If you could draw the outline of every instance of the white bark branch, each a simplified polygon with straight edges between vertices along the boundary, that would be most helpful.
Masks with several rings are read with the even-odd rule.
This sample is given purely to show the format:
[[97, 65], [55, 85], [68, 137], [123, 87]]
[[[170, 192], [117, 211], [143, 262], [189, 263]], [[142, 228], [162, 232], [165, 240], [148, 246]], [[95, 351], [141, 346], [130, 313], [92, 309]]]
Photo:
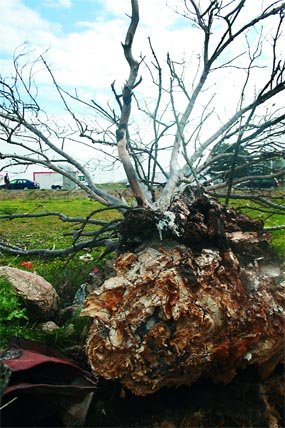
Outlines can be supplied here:
[[123, 100], [119, 125], [118, 127], [117, 134], [118, 152], [128, 179], [129, 183], [137, 202], [138, 206], [143, 207], [147, 207], [149, 204], [147, 199], [139, 184], [136, 172], [133, 166], [127, 147], [127, 129], [131, 110], [132, 92], [134, 88], [139, 82], [137, 84], [137, 79], [139, 64], [134, 58], [132, 52], [132, 47], [133, 41], [139, 20], [139, 11], [138, 0], [131, 0], [132, 10], [131, 22], [128, 29], [123, 47], [125, 57], [130, 67], [130, 71], [128, 79], [123, 88], [122, 98]]

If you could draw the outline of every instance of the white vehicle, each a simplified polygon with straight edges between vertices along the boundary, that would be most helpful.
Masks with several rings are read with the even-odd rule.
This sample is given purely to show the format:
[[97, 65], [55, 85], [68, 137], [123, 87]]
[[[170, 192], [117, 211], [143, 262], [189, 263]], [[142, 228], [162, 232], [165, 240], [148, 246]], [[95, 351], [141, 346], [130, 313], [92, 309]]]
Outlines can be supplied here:
[[[41, 189], [66, 190], [70, 190], [75, 189], [76, 185], [73, 181], [66, 177], [56, 172], [52, 171], [40, 171], [38, 172], [34, 172], [33, 175], [33, 180], [38, 183], [39, 183]], [[76, 172], [70, 172], [68, 173], [74, 175], [75, 178], [77, 176]]]

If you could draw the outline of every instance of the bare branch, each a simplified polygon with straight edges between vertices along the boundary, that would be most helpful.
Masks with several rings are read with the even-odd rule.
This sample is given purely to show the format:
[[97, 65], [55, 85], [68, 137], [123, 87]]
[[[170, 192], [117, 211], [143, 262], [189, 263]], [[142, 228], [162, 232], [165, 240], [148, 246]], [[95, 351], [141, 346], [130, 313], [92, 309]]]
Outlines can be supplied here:
[[127, 129], [131, 110], [132, 92], [136, 85], [139, 63], [134, 58], [132, 52], [132, 44], [139, 20], [139, 13], [138, 0], [131, 0], [132, 8], [132, 13], [131, 22], [129, 26], [123, 46], [125, 57], [130, 67], [130, 71], [128, 79], [123, 88], [122, 97], [123, 102], [121, 111], [121, 115], [119, 125], [117, 132], [118, 153], [123, 165], [132, 190], [138, 204], [138, 206], [144, 207], [148, 207], [148, 202], [138, 182], [137, 176], [127, 149]]

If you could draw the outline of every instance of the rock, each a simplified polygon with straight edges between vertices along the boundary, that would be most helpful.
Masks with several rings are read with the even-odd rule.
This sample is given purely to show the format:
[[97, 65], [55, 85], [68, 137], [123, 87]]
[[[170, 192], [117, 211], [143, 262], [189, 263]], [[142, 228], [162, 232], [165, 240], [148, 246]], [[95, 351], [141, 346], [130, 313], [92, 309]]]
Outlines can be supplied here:
[[68, 306], [60, 309], [57, 316], [57, 320], [60, 324], [64, 324], [65, 323], [71, 318], [80, 312], [81, 306], [80, 306], [76, 304]]
[[2, 266], [0, 269], [0, 275], [8, 280], [14, 290], [23, 300], [27, 308], [29, 314], [29, 318], [37, 320], [50, 320], [57, 312], [59, 308], [59, 297], [53, 286], [42, 277], [37, 274], [6, 266]]
[[56, 323], [55, 323], [52, 321], [47, 321], [47, 322], [40, 324], [40, 327], [43, 332], [48, 333], [52, 333], [60, 328], [59, 327]]

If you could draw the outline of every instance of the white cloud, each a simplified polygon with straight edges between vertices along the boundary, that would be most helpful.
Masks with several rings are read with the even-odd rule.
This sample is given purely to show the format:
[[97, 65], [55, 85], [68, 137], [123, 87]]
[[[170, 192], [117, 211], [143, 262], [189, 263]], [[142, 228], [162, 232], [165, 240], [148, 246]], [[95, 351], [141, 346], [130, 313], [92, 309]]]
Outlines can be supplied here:
[[[128, 71], [128, 67], [124, 59], [121, 45], [130, 19], [125, 15], [130, 13], [130, 2], [114, 0], [88, 0], [91, 8], [93, 3], [100, 3], [106, 12], [105, 16], [102, 10], [95, 21], [78, 21], [72, 33], [65, 34], [59, 24], [53, 24], [43, 18], [38, 12], [29, 8], [20, 0], [9, 0], [1, 10], [0, 19], [1, 32], [0, 47], [0, 54], [5, 55], [5, 68], [7, 68], [7, 57], [13, 54], [14, 50], [24, 42], [29, 42], [31, 48], [41, 53], [49, 47], [48, 60], [57, 78], [63, 84], [74, 87], [80, 87], [101, 88], [108, 87], [113, 80], [117, 78], [119, 86], [126, 79]], [[147, 39], [149, 35], [160, 62], [165, 64], [166, 54], [169, 51], [173, 59], [179, 60], [184, 57], [190, 57], [190, 74], [196, 72], [197, 53], [200, 49], [202, 41], [202, 34], [196, 29], [187, 25], [179, 26], [181, 17], [173, 12], [176, 8], [177, 0], [143, 0], [140, 4], [140, 13], [141, 19], [136, 36], [133, 49], [134, 56], [138, 58], [140, 54], [151, 60], [151, 54]], [[45, 0], [45, 4], [51, 6], [71, 7], [71, 0]], [[43, 81], [46, 77], [40, 77]]]
[[[130, 1], [108, 0], [97, 0], [105, 9], [106, 15], [101, 9], [95, 21], [88, 21], [88, 15], [85, 21], [78, 21], [72, 32], [65, 34], [60, 25], [51, 24], [38, 13], [24, 5], [22, 0], [9, 0], [2, 9], [0, 16], [0, 24], [2, 31], [0, 42], [0, 55], [6, 55], [0, 62], [2, 75], [9, 74], [8, 56], [13, 54], [16, 47], [26, 41], [38, 52], [42, 53], [45, 49], [49, 48], [46, 58], [58, 82], [71, 88], [77, 88], [87, 99], [94, 98], [99, 102], [109, 97], [114, 101], [110, 89], [110, 84], [116, 79], [118, 92], [128, 75], [128, 66], [124, 58], [121, 44], [124, 40], [127, 27], [129, 23]], [[190, 86], [197, 69], [197, 54], [200, 50], [202, 42], [202, 34], [196, 29], [187, 25], [179, 26], [181, 18], [172, 12], [176, 7], [177, 0], [141, 0], [140, 5], [140, 13], [141, 19], [136, 36], [133, 51], [135, 57], [145, 56], [148, 63], [153, 60], [148, 44], [147, 36], [151, 36], [151, 40], [162, 67], [166, 61], [166, 52], [170, 52], [172, 59], [180, 61], [183, 57], [187, 58], [186, 84]], [[216, 81], [214, 72], [210, 79], [211, 90], [217, 94], [214, 100], [214, 107], [222, 120], [236, 109], [241, 81], [239, 70], [228, 70]], [[148, 101], [155, 95], [156, 89], [152, 87], [147, 68], [142, 63], [140, 71], [143, 75], [143, 81], [136, 91], [141, 98]], [[48, 86], [50, 78], [46, 73], [36, 75], [40, 92], [44, 94], [46, 101], [50, 104], [56, 99], [55, 94]], [[71, 6], [71, 0], [46, 0], [46, 5], [55, 5], [67, 8]], [[242, 43], [234, 45], [233, 56], [245, 47]], [[207, 92], [201, 98], [201, 106], [207, 103]], [[184, 101], [177, 98], [177, 105], [182, 108]], [[168, 84], [167, 73], [164, 77], [164, 85]], [[92, 0], [88, 1], [92, 9]], [[258, 74], [262, 75], [263, 69]], [[249, 12], [253, 14], [253, 8]], [[173, 8], [167, 7], [166, 3]]]
[[[97, 88], [108, 88], [115, 78], [120, 88], [128, 74], [128, 66], [125, 61], [121, 44], [124, 40], [129, 19], [126, 15], [129, 11], [129, 3], [109, 0], [103, 2], [107, 10], [113, 14], [110, 20], [100, 14], [97, 20], [93, 22], [77, 22], [79, 32], [75, 27], [72, 33], [64, 34], [61, 27], [47, 21], [35, 11], [25, 6], [21, 0], [12, 0], [5, 5], [0, 17], [0, 22], [3, 36], [0, 41], [0, 54], [12, 55], [14, 50], [24, 42], [28, 42], [30, 47], [40, 53], [49, 48], [47, 58], [56, 77], [60, 83], [73, 87], [89, 87], [92, 91]], [[171, 11], [165, 7], [165, 0], [158, 0], [153, 4], [151, 0], [144, 0], [141, 9], [141, 24], [138, 29], [134, 45], [134, 55], [139, 59], [140, 53], [144, 56], [150, 54], [147, 38], [151, 34], [153, 44], [161, 60], [165, 60], [166, 50], [174, 50], [177, 55], [183, 53], [183, 45], [180, 41], [190, 36], [189, 29], [177, 29], [170, 32], [166, 28], [171, 22]], [[68, 6], [69, 0], [63, 0], [57, 1], [49, 0], [49, 4], [55, 3]], [[38, 75], [39, 82], [44, 83], [47, 77]], [[156, 26], [153, 21], [157, 20]]]
[[72, 6], [72, 1], [70, 0], [45, 0], [43, 4], [44, 4], [44, 6], [52, 8], [71, 8]]
[[16, 48], [25, 42], [30, 42], [35, 47], [40, 47], [42, 50], [47, 48], [54, 39], [57, 33], [60, 32], [60, 26], [52, 24], [45, 20], [36, 12], [24, 5], [21, 0], [10, 0], [9, 2], [5, 2], [5, 6], [1, 8], [0, 21], [1, 30], [0, 47], [0, 54], [12, 55]]
[[[174, 14], [173, 11], [176, 8], [177, 0], [144, 0], [139, 3], [140, 11], [139, 11], [141, 23], [142, 26], [147, 27], [162, 29], [174, 24], [175, 21], [179, 19], [179, 15]], [[113, 14], [121, 17], [125, 14], [130, 15], [131, 11], [130, 2], [123, 1], [105, 0], [98, 0], [105, 9]]]

